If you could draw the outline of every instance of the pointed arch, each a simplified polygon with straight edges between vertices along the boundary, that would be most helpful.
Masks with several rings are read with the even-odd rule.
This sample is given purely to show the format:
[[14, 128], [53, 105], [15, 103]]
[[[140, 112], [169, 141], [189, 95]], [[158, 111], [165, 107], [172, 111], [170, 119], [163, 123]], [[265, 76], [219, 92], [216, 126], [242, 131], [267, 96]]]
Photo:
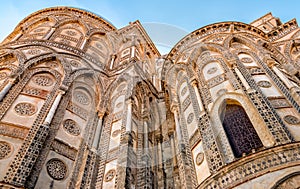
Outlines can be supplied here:
[[263, 145], [250, 120], [246, 112], [242, 106], [236, 101], [229, 99], [227, 99], [225, 103], [225, 107], [221, 115], [222, 124], [230, 144], [233, 151], [235, 157], [240, 158], [245, 154], [249, 154], [253, 150], [260, 149]]
[[42, 39], [50, 33], [53, 26], [57, 25], [57, 20], [52, 16], [48, 16], [36, 20], [28, 26], [25, 27], [27, 28], [22, 28], [26, 30], [25, 31], [21, 37], [19, 38], [23, 40], [28, 39]]
[[83, 33], [85, 35], [87, 32], [88, 34], [88, 27], [85, 22], [80, 19], [76, 18], [69, 18], [71, 19], [67, 19], [62, 22], [56, 24], [54, 27], [59, 28], [61, 28], [69, 24], [75, 24], [75, 23], [80, 25]]
[[210, 115], [213, 129], [217, 134], [218, 132], [217, 141], [221, 147], [223, 145], [222, 152], [226, 158], [225, 162], [230, 162], [234, 161], [235, 157], [232, 150], [231, 146], [227, 137], [224, 129], [222, 123], [224, 116], [224, 112], [226, 105], [228, 99], [230, 99], [229, 104], [230, 101], [240, 105], [244, 109], [253, 126], [259, 137], [263, 145], [263, 146], [270, 147], [275, 144], [275, 140], [269, 130], [263, 119], [259, 115], [258, 111], [256, 109], [249, 100], [242, 94], [234, 92], [226, 92], [217, 98], [212, 106]]
[[296, 172], [294, 172], [285, 176], [279, 180], [277, 181], [275, 185], [270, 188], [272, 189], [279, 189], [288, 188], [286, 189], [291, 188], [299, 188], [300, 186], [300, 172], [298, 171]]

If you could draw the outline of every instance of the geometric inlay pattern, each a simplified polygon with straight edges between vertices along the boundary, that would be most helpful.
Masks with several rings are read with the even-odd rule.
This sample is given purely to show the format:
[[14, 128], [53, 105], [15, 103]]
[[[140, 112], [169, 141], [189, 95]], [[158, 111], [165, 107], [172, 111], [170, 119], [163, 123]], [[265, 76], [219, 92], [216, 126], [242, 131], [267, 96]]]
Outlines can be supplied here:
[[203, 162], [204, 158], [204, 154], [201, 152], [197, 154], [196, 159], [196, 164], [199, 165]]
[[181, 91], [181, 96], [184, 96], [186, 94], [187, 90], [187, 86], [185, 86]]
[[300, 123], [300, 120], [296, 117], [292, 115], [286, 115], [284, 118], [284, 119], [287, 123], [295, 125]]
[[241, 62], [244, 63], [252, 63], [254, 61], [250, 58], [246, 57], [242, 58], [241, 57]]
[[75, 60], [71, 60], [70, 63], [73, 67], [79, 67], [80, 63], [79, 62]]
[[119, 129], [116, 130], [112, 132], [112, 137], [117, 137], [121, 132], [121, 130]]
[[67, 167], [64, 162], [58, 159], [54, 158], [50, 160], [49, 160], [46, 165], [47, 171], [50, 177], [56, 180], [62, 180], [66, 177], [67, 171]]
[[80, 133], [80, 129], [78, 125], [75, 121], [70, 119], [66, 119], [63, 124], [63, 128], [70, 134], [76, 136], [78, 136]]
[[26, 52], [31, 55], [36, 55], [41, 53], [41, 50], [37, 49], [31, 49]]
[[30, 116], [34, 114], [37, 110], [34, 104], [29, 103], [25, 102], [21, 102], [23, 103], [18, 103], [14, 108], [15, 112], [19, 115], [22, 116]]
[[208, 74], [212, 74], [216, 72], [218, 70], [217, 67], [214, 67], [210, 68], [207, 72]]
[[187, 118], [187, 122], [188, 124], [192, 123], [192, 122], [194, 118], [194, 114], [192, 113], [190, 113]]
[[70, 36], [75, 36], [77, 33], [73, 31], [69, 30], [68, 31], [67, 29], [66, 34]]
[[11, 153], [12, 149], [11, 145], [8, 143], [4, 141], [0, 141], [0, 160], [5, 158]]
[[58, 67], [58, 64], [54, 61], [49, 61], [51, 62], [47, 62], [46, 65], [47, 66], [54, 68]]
[[270, 82], [268, 81], [262, 80], [264, 81], [260, 81], [256, 84], [259, 84], [257, 85], [264, 88], [268, 88], [272, 86]]
[[81, 104], [86, 105], [88, 105], [90, 102], [89, 98], [84, 92], [80, 91], [76, 91], [74, 94], [75, 100]]
[[6, 78], [7, 77], [7, 73], [3, 72], [1, 73], [0, 74], [0, 80], [2, 80]]
[[33, 81], [34, 83], [40, 86], [51, 86], [53, 84], [53, 80], [48, 76], [44, 75], [36, 75], [38, 76], [34, 76]]
[[112, 169], [108, 171], [105, 176], [105, 182], [109, 182], [110, 181], [115, 177], [116, 173], [115, 169]]

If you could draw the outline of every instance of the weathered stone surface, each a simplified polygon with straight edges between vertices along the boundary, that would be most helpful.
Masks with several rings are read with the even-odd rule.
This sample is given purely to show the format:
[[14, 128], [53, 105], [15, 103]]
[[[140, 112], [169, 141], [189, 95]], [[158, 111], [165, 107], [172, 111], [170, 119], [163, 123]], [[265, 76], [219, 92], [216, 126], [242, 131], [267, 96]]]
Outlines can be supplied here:
[[138, 20], [119, 30], [99, 16], [80, 9], [65, 7], [55, 7], [41, 10], [26, 17], [0, 45], [0, 188], [191, 188], [299, 188], [300, 162], [300, 103], [299, 42], [300, 32], [295, 19], [283, 24], [270, 13], [249, 24], [237, 22], [223, 22], [203, 27], [193, 32], [179, 42], [168, 55], [161, 56]]

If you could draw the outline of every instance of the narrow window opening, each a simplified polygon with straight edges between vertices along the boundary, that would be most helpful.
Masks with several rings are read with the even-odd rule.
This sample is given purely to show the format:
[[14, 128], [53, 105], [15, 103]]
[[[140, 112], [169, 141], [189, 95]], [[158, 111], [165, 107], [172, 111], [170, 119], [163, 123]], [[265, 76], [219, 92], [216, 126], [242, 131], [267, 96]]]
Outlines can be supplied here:
[[234, 153], [235, 157], [241, 157], [246, 154], [249, 154], [253, 149], [257, 149], [262, 147], [263, 145], [250, 120], [245, 111], [240, 105], [234, 104], [226, 104], [226, 106], [224, 112], [224, 119], [222, 123], [228, 139]]

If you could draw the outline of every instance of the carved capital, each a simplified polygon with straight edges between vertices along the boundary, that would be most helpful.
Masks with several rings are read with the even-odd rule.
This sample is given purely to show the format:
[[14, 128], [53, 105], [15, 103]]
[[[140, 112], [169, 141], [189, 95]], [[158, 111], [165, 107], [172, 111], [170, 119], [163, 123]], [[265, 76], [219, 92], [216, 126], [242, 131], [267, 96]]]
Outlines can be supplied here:
[[14, 84], [13, 83], [15, 82], [16, 78], [14, 77], [8, 77], [9, 84], [10, 83]]
[[268, 67], [272, 68], [272, 67], [277, 65], [278, 64], [274, 61], [276, 60], [271, 59], [267, 59], [265, 62], [267, 63]]
[[150, 119], [150, 115], [148, 111], [146, 112], [142, 112], [142, 115], [141, 115], [144, 121], [148, 121]]
[[9, 77], [13, 79], [14, 80], [18, 77], [19, 77], [21, 73], [22, 73], [24, 68], [20, 66], [21, 67], [17, 67], [19, 68], [13, 70], [10, 75]]
[[102, 119], [104, 117], [105, 113], [105, 111], [98, 110], [97, 114], [98, 114], [99, 119]]
[[237, 67], [237, 60], [235, 59], [231, 59], [229, 60], [228, 60], [230, 68], [233, 69]]
[[69, 87], [66, 85], [62, 84], [59, 88], [60, 91], [63, 91], [63, 94], [67, 91]]
[[125, 100], [127, 101], [125, 101], [127, 105], [130, 104], [132, 104], [132, 98], [131, 97], [127, 99]]
[[168, 136], [171, 137], [169, 138], [174, 137], [175, 130], [173, 128], [168, 130]]
[[161, 134], [157, 134], [156, 136], [155, 134], [155, 140], [159, 143], [161, 143], [163, 140], [163, 136]]
[[190, 83], [192, 86], [196, 86], [197, 88], [198, 84], [198, 83], [195, 77], [194, 77], [190, 79]]

